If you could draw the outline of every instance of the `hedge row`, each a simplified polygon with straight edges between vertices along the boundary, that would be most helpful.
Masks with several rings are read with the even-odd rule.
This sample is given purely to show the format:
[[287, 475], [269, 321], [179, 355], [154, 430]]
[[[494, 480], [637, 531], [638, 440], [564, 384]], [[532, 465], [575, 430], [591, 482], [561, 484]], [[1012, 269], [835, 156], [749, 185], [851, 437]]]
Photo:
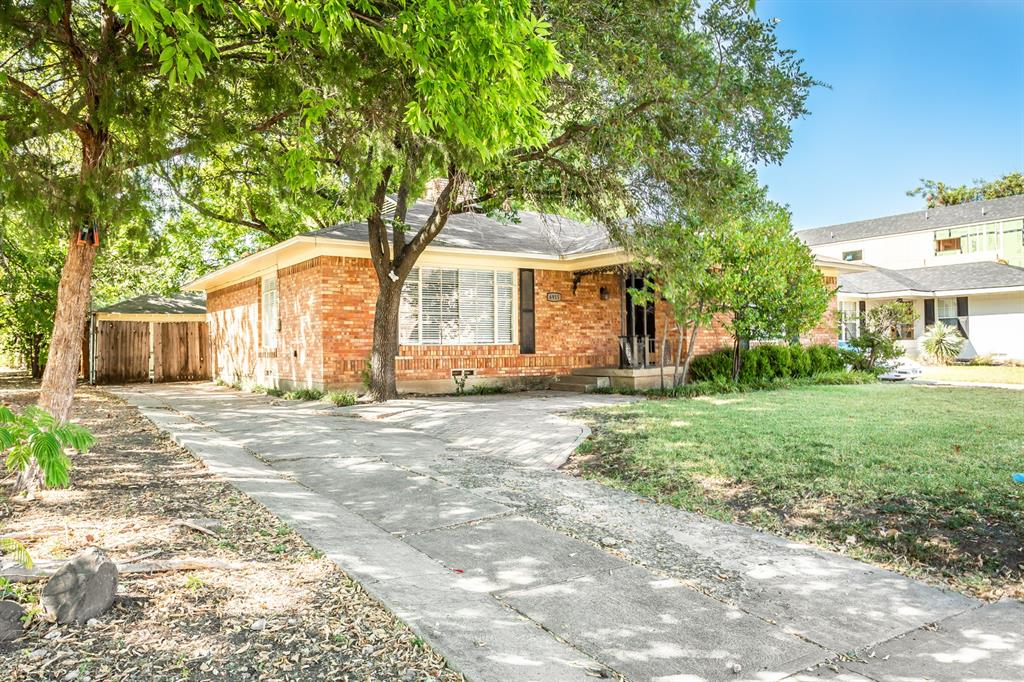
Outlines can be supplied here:
[[651, 398], [669, 397], [686, 398], [726, 394], [743, 393], [766, 390], [780, 390], [805, 386], [828, 385], [857, 385], [874, 383], [878, 380], [872, 372], [837, 370], [815, 374], [809, 377], [783, 379], [779, 378], [741, 383], [725, 380], [701, 381], [663, 390], [659, 389], [622, 389], [613, 387], [595, 388], [593, 393], [637, 395], [641, 395]]
[[[741, 352], [740, 383], [754, 383], [778, 379], [803, 378], [844, 369], [845, 361], [840, 350], [830, 345], [817, 345], [808, 347], [781, 345], [762, 345]], [[696, 357], [692, 360], [690, 377], [692, 382], [719, 381], [730, 381], [732, 376], [732, 350], [724, 350], [710, 354]]]

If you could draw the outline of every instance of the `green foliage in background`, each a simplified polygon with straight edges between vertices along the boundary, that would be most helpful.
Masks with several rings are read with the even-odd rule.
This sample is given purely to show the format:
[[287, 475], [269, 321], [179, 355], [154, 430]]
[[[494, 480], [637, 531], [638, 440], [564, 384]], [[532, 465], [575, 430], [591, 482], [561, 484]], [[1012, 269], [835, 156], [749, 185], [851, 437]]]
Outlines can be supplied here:
[[1024, 195], [1024, 172], [1011, 172], [993, 181], [977, 180], [971, 185], [950, 186], [940, 181], [921, 178], [921, 186], [907, 192], [907, 196], [921, 196], [925, 201], [928, 208], [947, 206], [1019, 195]]

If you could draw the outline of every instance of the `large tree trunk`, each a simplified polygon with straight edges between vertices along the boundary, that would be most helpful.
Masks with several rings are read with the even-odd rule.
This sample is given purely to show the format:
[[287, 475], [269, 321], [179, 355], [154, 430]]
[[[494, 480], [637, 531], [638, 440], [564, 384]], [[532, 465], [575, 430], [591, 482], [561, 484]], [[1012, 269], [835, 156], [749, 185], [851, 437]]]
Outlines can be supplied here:
[[54, 326], [47, 363], [44, 371], [39, 405], [59, 420], [65, 421], [69, 418], [74, 391], [80, 368], [83, 331], [88, 308], [92, 271], [96, 252], [92, 246], [79, 244], [72, 237], [60, 280]]
[[398, 398], [395, 361], [398, 353], [399, 315], [401, 300], [401, 285], [397, 282], [388, 281], [382, 284], [376, 303], [373, 330], [373, 344], [371, 354], [369, 397], [374, 401], [384, 401]]

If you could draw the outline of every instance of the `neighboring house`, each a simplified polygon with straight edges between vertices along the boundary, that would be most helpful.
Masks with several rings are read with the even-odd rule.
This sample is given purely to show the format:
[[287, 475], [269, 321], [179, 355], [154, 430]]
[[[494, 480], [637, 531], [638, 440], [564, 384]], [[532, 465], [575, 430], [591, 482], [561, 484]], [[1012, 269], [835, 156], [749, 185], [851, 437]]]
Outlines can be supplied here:
[[876, 267], [898, 270], [980, 261], [999, 261], [1024, 268], [1024, 195], [930, 209], [904, 214], [806, 230], [797, 233], [815, 253], [850, 262], [864, 262]]
[[797, 233], [817, 255], [876, 267], [873, 271], [841, 275], [839, 301], [842, 341], [858, 335], [863, 311], [887, 301], [897, 300], [912, 301], [918, 318], [915, 324], [899, 332], [911, 358], [919, 356], [919, 340], [925, 329], [939, 320], [958, 327], [967, 340], [960, 358], [991, 355], [1024, 360], [1024, 196], [1015, 196], [801, 231]]
[[[397, 371], [400, 389], [408, 391], [452, 391], [454, 376], [466, 376], [469, 383], [588, 373], [625, 385], [642, 385], [656, 380], [655, 365], [666, 312], [665, 304], [648, 308], [634, 306], [626, 292], [643, 281], [629, 270], [630, 256], [610, 242], [602, 228], [544, 214], [520, 212], [516, 223], [503, 223], [476, 213], [457, 214], [421, 256], [404, 289]], [[366, 223], [351, 223], [300, 235], [213, 272], [188, 285], [191, 290], [206, 291], [214, 376], [281, 387], [346, 388], [360, 387], [369, 359], [377, 282], [369, 256]], [[701, 335], [698, 352], [712, 351], [731, 342], [720, 323]], [[804, 337], [807, 342], [836, 342], [837, 325], [831, 310], [818, 328]], [[833, 286], [839, 273], [864, 269], [823, 257], [818, 264]], [[433, 205], [421, 201], [410, 209], [406, 221], [416, 229], [427, 219]]]
[[919, 339], [927, 327], [940, 322], [956, 327], [967, 340], [960, 357], [967, 359], [982, 355], [1006, 356], [1024, 361], [1024, 268], [993, 262], [974, 262], [904, 270], [879, 269], [840, 276], [841, 341], [859, 335], [860, 316], [871, 307], [896, 300], [910, 301], [918, 318], [914, 324], [898, 332], [910, 358], [920, 355]]

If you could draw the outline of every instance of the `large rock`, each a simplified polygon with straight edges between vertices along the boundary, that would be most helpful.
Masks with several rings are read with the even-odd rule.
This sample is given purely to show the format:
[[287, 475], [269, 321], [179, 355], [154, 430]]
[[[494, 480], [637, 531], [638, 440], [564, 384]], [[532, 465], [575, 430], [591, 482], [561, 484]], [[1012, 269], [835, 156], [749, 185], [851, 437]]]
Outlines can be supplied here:
[[83, 623], [102, 614], [113, 604], [117, 587], [117, 568], [101, 549], [91, 547], [76, 556], [53, 575], [43, 589], [40, 602], [45, 612], [59, 623]]
[[19, 604], [12, 601], [0, 601], [0, 642], [9, 641], [16, 639], [22, 635], [24, 631], [24, 627], [21, 619], [24, 614], [24, 608]]

